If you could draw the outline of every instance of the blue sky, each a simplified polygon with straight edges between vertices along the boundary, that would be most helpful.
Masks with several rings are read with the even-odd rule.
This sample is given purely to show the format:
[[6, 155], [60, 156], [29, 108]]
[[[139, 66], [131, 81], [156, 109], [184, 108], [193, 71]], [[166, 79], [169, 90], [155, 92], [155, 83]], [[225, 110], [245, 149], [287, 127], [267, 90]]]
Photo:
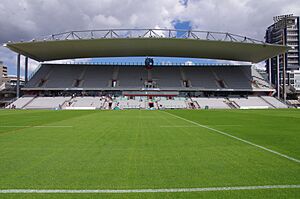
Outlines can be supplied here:
[[[164, 63], [192, 63], [190, 62], [197, 64], [213, 64], [218, 62], [215, 60], [204, 59], [192, 58], [186, 58], [168, 57], [152, 57], [154, 60], [155, 64]], [[144, 63], [144, 61], [146, 57], [117, 57], [115, 58], [94, 58], [90, 61], [93, 62], [124, 62], [128, 63], [133, 62]], [[174, 29], [182, 29], [187, 30], [192, 29], [192, 26], [190, 21], [184, 21], [174, 20], [173, 23]], [[177, 36], [180, 36], [180, 34], [178, 31]]]

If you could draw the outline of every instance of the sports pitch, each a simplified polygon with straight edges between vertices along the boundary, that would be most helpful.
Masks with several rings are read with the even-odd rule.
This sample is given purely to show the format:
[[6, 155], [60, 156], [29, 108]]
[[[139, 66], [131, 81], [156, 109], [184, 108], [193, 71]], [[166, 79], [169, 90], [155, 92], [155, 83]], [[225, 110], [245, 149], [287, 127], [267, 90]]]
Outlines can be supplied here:
[[288, 110], [180, 110], [158, 111], [133, 110], [119, 111], [88, 111], [4, 110], [0, 110], [0, 198], [136, 198], [274, 198], [300, 198], [300, 110]]

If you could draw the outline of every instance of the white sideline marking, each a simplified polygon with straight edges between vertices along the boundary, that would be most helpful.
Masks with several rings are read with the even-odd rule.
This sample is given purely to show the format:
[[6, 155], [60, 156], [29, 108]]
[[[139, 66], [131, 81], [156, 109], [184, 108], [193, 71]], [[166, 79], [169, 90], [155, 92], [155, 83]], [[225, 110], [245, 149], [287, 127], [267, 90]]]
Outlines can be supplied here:
[[122, 189], [115, 189], [117, 190], [110, 189], [106, 189], [100, 190], [102, 189], [90, 190], [82, 190], [74, 189], [76, 190], [60, 189], [14, 189], [0, 190], [0, 194], [14, 193], [21, 194], [39, 193], [43, 194], [48, 193], [66, 193], [64, 194], [72, 193], [70, 194], [77, 193], [111, 193], [158, 193], [179, 192], [200, 192], [219, 191], [223, 191], [244, 190], [249, 190], [270, 189], [291, 189], [300, 188], [300, 185], [266, 185], [262, 186], [249, 186], [227, 187], [218, 187], [196, 188], [178, 188], [156, 189]]
[[8, 128], [21, 127], [31, 127], [29, 126], [0, 126], [0, 128]]
[[[165, 128], [198, 128], [198, 126], [194, 126], [182, 125], [162, 125], [158, 127]], [[223, 124], [216, 124], [212, 125], [208, 125], [211, 126], [219, 126], [223, 127], [223, 126], [225, 127], [229, 126], [227, 127], [236, 126], [241, 126], [243, 125], [239, 125]]]
[[228, 124], [213, 124], [211, 125], [209, 126], [242, 126], [242, 125]]
[[273, 150], [267, 148], [257, 144], [251, 142], [240, 138], [229, 134], [219, 130], [212, 128], [208, 126], [204, 125], [198, 123], [184, 118], [173, 114], [168, 112], [163, 111], [163, 113], [165, 113], [177, 118], [181, 119], [187, 122], [191, 123], [200, 127], [205, 128], [218, 133], [235, 139], [248, 144], [264, 150], [280, 156], [295, 162], [300, 163], [300, 160], [286, 155]]
[[0, 128], [10, 128], [25, 127], [40, 128], [71, 128], [74, 126], [36, 126], [22, 125], [24, 126], [20, 125], [16, 125], [12, 126], [0, 126]]
[[31, 127], [38, 128], [71, 128], [74, 126], [33, 126]]
[[159, 126], [162, 128], [199, 128], [196, 126], [190, 126], [178, 125], [174, 126], [170, 125], [166, 125], [164, 126]]

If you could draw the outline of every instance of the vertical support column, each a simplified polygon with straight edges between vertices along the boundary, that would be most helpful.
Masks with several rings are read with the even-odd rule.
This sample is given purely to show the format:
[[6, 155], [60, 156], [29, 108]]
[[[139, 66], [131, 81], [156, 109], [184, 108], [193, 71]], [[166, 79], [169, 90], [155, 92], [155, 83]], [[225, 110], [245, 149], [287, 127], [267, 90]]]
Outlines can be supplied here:
[[271, 63], [272, 59], [270, 58], [269, 58], [268, 62], [268, 66], [269, 70], [268, 68], [269, 72], [269, 83], [271, 87], [272, 84], [272, 63], [271, 65], [272, 61]]
[[28, 81], [28, 57], [25, 57], [25, 83], [29, 82]]
[[286, 54], [285, 52], [283, 55], [283, 68], [282, 72], [283, 80], [283, 101], [286, 102], [286, 62], [285, 64], [286, 60], [285, 58]]
[[279, 54], [277, 57], [277, 82], [276, 80], [277, 86], [277, 98], [280, 99], [280, 67]]
[[[282, 74], [283, 78], [283, 101], [286, 102], [286, 52], [284, 52], [283, 55], [283, 66], [282, 73], [283, 75]], [[284, 29], [282, 34], [283, 44], [284, 45], [286, 45], [286, 39], [285, 35], [286, 33], [286, 29]]]
[[16, 97], [19, 98], [20, 96], [20, 62], [21, 56], [19, 53], [17, 56], [17, 78], [16, 93]]

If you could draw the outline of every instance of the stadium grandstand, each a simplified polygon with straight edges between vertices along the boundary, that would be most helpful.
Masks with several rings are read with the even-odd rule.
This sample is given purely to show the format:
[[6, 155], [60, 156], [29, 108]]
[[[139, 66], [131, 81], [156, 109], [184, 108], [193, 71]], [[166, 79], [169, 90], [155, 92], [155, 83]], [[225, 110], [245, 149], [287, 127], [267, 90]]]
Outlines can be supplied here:
[[[7, 108], [30, 109], [177, 109], [204, 109], [213, 108], [217, 109], [286, 108], [289, 106], [272, 96], [277, 92], [272, 85], [259, 73], [252, 64], [244, 65], [209, 64], [196, 64], [192, 65], [171, 63], [167, 64], [161, 63], [156, 63], [154, 57], [178, 57], [201, 58], [240, 61], [255, 63], [272, 58], [287, 51], [290, 47], [266, 43], [246, 37], [228, 33], [182, 30], [152, 29], [109, 30], [73, 31], [52, 35], [46, 38], [41, 38], [26, 42], [9, 42], [4, 45], [18, 54], [17, 75], [20, 79], [20, 59], [21, 55], [25, 56], [25, 86], [21, 88], [17, 82], [17, 99], [8, 105]], [[130, 56], [145, 56], [145, 63], [81, 63], [59, 64], [47, 63], [47, 61], [78, 58], [105, 57], [128, 57]], [[28, 78], [28, 58], [41, 62], [38, 68]]]

